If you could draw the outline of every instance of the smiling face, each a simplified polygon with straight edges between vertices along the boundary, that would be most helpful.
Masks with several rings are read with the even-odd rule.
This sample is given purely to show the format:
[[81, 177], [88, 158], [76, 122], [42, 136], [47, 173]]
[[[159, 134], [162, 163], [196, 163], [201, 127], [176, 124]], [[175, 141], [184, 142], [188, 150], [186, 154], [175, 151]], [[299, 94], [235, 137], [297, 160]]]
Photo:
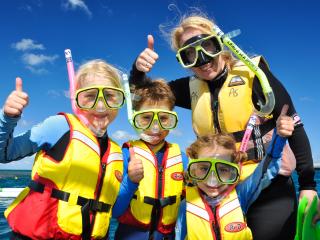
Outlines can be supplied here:
[[[192, 67], [191, 69], [195, 74], [195, 75], [204, 80], [211, 80], [215, 78], [219, 73], [221, 73], [226, 64], [224, 60], [223, 59], [221, 54], [219, 54], [219, 55], [215, 57], [208, 63], [199, 67]], [[185, 30], [182, 34], [180, 40], [180, 46], [182, 46], [190, 39], [194, 37], [205, 33], [198, 29], [192, 28], [191, 27], [186, 29]]]
[[[97, 103], [94, 109], [84, 110], [80, 108], [80, 113], [87, 119], [90, 125], [89, 128], [97, 135], [103, 135], [106, 131], [109, 124], [114, 120], [118, 113], [118, 109], [112, 109], [108, 108], [105, 104], [104, 99], [99, 98]], [[112, 87], [116, 87], [111, 80], [97, 75], [92, 75], [88, 74], [85, 78], [80, 81], [78, 85], [78, 89], [80, 89], [99, 85], [100, 86]]]
[[[231, 185], [223, 184], [219, 183], [216, 176], [214, 172], [213, 171], [208, 174], [207, 180], [203, 181], [197, 183], [197, 186], [210, 197], [214, 198], [224, 193], [230, 186]], [[208, 158], [218, 156], [225, 156], [225, 158], [229, 158], [233, 153], [233, 150], [224, 148], [225, 147], [220, 146], [216, 146], [214, 147], [209, 147], [201, 148], [198, 153], [198, 158]], [[206, 167], [208, 166], [203, 166]]]
[[[142, 131], [141, 137], [144, 141], [153, 146], [157, 145], [163, 142], [165, 138], [169, 133], [169, 130], [165, 130], [160, 127], [158, 120], [155, 119], [151, 124], [151, 126], [147, 129]], [[169, 103], [167, 101], [163, 100], [156, 102], [150, 100], [146, 100], [146, 101], [142, 103], [140, 109], [139, 107], [138, 111], [143, 111], [153, 109], [171, 111], [171, 107]]]

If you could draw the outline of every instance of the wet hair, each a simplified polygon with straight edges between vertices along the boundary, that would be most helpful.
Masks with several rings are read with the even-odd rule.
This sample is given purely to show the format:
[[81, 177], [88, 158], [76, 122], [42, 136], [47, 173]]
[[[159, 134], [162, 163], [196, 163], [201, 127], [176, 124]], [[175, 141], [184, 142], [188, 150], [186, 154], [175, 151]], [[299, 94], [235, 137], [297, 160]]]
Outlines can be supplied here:
[[133, 109], [137, 111], [139, 110], [144, 102], [149, 101], [156, 104], [158, 102], [163, 101], [167, 102], [168, 105], [170, 110], [173, 110], [175, 103], [175, 97], [170, 87], [165, 81], [164, 79], [158, 79], [154, 80], [148, 79], [147, 80], [144, 84], [138, 86], [134, 86], [132, 90], [130, 91], [133, 91], [133, 99], [132, 101]]
[[228, 134], [221, 133], [219, 134], [211, 134], [202, 136], [197, 138], [197, 140], [190, 145], [187, 149], [186, 152], [189, 158], [195, 159], [199, 158], [199, 153], [201, 149], [208, 148], [214, 148], [218, 146], [222, 147], [228, 150], [232, 150], [233, 152], [233, 157], [232, 155], [233, 162], [238, 163], [247, 160], [247, 154], [243, 152], [237, 152], [236, 149], [236, 142], [233, 136], [232, 136]]
[[92, 76], [110, 80], [114, 86], [114, 87], [121, 88], [121, 78], [119, 72], [119, 70], [110, 64], [100, 59], [96, 59], [87, 62], [80, 66], [75, 76], [76, 84], [75, 88], [77, 89], [81, 88], [88, 77], [92, 77]]
[[[172, 29], [171, 28], [170, 38], [171, 48], [175, 51], [182, 47], [180, 42], [181, 38], [181, 37], [186, 30], [191, 29], [196, 29], [200, 31], [204, 34], [215, 34], [214, 30], [213, 29], [216, 24], [215, 23], [215, 22], [203, 14], [197, 13], [193, 13], [191, 14], [187, 14], [182, 16], [177, 26]], [[226, 63], [229, 68], [232, 68], [236, 62], [236, 60], [233, 56], [231, 52], [227, 50], [223, 50], [221, 54], [220, 54]]]

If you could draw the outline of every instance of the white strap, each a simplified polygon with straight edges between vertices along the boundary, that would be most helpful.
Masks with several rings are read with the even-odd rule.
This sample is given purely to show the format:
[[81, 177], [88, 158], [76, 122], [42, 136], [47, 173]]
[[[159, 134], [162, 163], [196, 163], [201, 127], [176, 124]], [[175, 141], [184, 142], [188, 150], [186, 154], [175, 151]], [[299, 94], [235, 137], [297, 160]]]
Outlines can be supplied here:
[[208, 221], [210, 220], [208, 212], [206, 210], [199, 207], [195, 205], [188, 202], [187, 201], [186, 209], [187, 207], [187, 212], [189, 212], [204, 219], [204, 220]]
[[148, 160], [155, 166], [156, 166], [155, 164], [155, 160], [153, 156], [153, 155], [146, 151], [138, 147], [134, 146], [133, 149], [135, 153], [140, 155]]
[[182, 162], [182, 158], [181, 155], [180, 155], [167, 159], [166, 164], [166, 168], [168, 168], [174, 165], [178, 164]]
[[73, 131], [72, 139], [76, 139], [86, 144], [87, 145], [100, 156], [100, 149], [98, 145], [92, 140], [84, 134], [78, 131]]
[[240, 204], [238, 198], [235, 199], [227, 203], [219, 209], [219, 217], [221, 218], [225, 215], [239, 207], [240, 207]]

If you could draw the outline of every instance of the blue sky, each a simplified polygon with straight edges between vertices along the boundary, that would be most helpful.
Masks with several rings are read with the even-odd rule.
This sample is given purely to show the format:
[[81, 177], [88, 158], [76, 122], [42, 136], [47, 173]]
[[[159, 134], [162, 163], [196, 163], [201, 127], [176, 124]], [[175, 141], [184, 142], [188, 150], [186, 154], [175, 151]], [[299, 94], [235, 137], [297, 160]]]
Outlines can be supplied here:
[[[53, 1], [37, 0], [1, 1], [0, 16], [0, 63], [2, 75], [0, 79], [0, 101], [2, 105], [10, 92], [15, 88], [15, 76], [22, 76], [24, 89], [29, 95], [30, 101], [14, 134], [20, 133], [50, 116], [62, 111], [71, 112], [70, 101], [66, 96], [69, 88], [64, 54], [64, 49], [68, 48], [72, 50], [76, 68], [87, 60], [101, 58], [128, 72], [135, 58], [147, 45], [146, 34], [152, 34], [155, 39], [155, 49], [160, 57], [151, 73], [151, 77], [163, 77], [170, 80], [190, 74], [178, 65], [166, 39], [160, 34], [159, 24], [172, 24], [179, 15], [188, 12], [193, 7], [198, 7], [214, 19], [224, 32], [240, 29], [242, 34], [233, 40], [245, 51], [250, 54], [261, 54], [265, 56], [274, 75], [280, 79], [290, 93], [296, 108], [305, 125], [311, 144], [314, 160], [320, 162], [320, 128], [319, 99], [320, 79], [318, 74], [320, 50], [319, 44], [320, 34], [320, 19], [319, 15], [320, 3], [314, 0], [270, 1], [214, 1], [172, 1], [164, 0], [152, 1], [148, 0], [134, 1], [106, 0], [87, 1], [75, 0], [57, 0]], [[195, 139], [191, 126], [191, 112], [177, 107], [180, 120], [178, 128], [171, 133], [168, 140], [179, 143], [183, 149]], [[135, 135], [127, 121], [125, 106], [110, 127], [109, 134], [120, 143]], [[32, 165], [32, 158], [27, 158], [20, 161], [4, 165], [0, 164], [0, 168], [30, 169]], [[168, 8], [172, 3], [176, 5], [176, 9]]]

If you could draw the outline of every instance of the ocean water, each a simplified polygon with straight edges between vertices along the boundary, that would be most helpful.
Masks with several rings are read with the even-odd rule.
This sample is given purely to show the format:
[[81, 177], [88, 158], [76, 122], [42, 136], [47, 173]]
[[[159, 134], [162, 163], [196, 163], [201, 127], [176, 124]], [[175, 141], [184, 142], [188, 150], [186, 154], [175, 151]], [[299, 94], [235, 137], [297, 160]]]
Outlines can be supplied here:
[[[18, 171], [4, 170], [0, 170], [0, 188], [2, 188], [25, 187], [28, 183], [30, 179], [30, 171]], [[12, 202], [13, 198], [0, 198], [0, 239], [2, 240], [9, 239], [9, 234], [10, 230], [7, 223], [6, 219], [4, 217], [4, 212], [8, 205]], [[315, 178], [317, 183], [317, 190], [319, 195], [320, 193], [320, 169], [318, 169], [317, 171], [316, 169], [316, 174]], [[296, 189], [298, 189], [297, 184], [297, 176], [298, 175], [294, 174], [293, 177], [296, 187]], [[112, 225], [111, 228], [114, 228], [114, 225]]]

